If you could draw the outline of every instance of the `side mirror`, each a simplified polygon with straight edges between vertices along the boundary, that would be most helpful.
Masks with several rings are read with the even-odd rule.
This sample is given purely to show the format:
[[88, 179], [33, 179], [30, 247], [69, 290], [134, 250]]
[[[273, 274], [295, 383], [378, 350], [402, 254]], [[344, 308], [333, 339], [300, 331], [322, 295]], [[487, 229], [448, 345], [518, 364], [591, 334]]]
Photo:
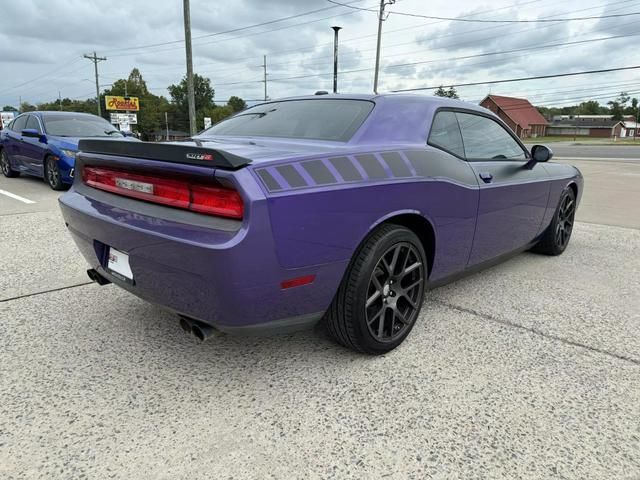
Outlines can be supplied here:
[[542, 162], [546, 162], [552, 159], [553, 153], [551, 149], [544, 145], [534, 145], [531, 149], [531, 158], [524, 167], [531, 169], [535, 166], [536, 163]]
[[35, 138], [39, 138], [40, 137], [40, 133], [35, 129], [25, 129], [21, 131], [21, 135], [25, 137]]
[[38, 138], [39, 142], [46, 144], [47, 143], [47, 139], [46, 135], [42, 134], [35, 129], [25, 129], [21, 131], [21, 135], [25, 137], [32, 138]]

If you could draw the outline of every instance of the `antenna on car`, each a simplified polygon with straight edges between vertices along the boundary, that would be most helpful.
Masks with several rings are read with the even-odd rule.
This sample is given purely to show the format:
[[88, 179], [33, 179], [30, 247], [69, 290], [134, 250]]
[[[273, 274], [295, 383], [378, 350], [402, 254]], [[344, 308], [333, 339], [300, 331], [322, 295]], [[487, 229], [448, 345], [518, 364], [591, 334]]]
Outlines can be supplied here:
[[328, 93], [328, 92], [324, 90], [320, 90], [315, 92], [315, 95], [327, 95]]

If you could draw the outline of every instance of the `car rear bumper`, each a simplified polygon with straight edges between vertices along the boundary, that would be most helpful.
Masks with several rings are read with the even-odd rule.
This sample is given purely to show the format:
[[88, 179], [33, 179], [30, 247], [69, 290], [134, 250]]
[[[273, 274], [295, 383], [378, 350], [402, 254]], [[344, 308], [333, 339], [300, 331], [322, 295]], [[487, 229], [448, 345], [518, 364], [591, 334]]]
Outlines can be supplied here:
[[[290, 269], [281, 268], [275, 253], [266, 204], [252, 204], [251, 220], [237, 227], [222, 229], [147, 215], [146, 209], [163, 209], [172, 213], [177, 210], [154, 206], [101, 192], [94, 192], [88, 197], [78, 192], [75, 186], [59, 199], [66, 225], [80, 251], [90, 266], [113, 283], [148, 301], [165, 307], [181, 315], [196, 319], [229, 333], [270, 333], [305, 328], [318, 321], [331, 302], [346, 266], [344, 262]], [[111, 247], [127, 253], [134, 282], [125, 281], [106, 270], [108, 251]], [[313, 283], [288, 289], [281, 289], [281, 281], [307, 275], [316, 275]], [[81, 185], [80, 190], [89, 188]]]

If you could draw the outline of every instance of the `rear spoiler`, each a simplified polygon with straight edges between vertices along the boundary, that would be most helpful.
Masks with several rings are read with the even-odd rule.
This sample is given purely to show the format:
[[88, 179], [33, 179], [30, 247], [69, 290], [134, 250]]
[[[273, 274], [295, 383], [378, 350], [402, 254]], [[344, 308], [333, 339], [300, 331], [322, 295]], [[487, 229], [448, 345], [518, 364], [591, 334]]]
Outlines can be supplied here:
[[171, 143], [137, 142], [131, 141], [112, 140], [81, 139], [78, 144], [79, 153], [121, 156], [175, 163], [214, 167], [224, 169], [236, 170], [252, 162], [251, 160], [220, 150], [194, 145]]

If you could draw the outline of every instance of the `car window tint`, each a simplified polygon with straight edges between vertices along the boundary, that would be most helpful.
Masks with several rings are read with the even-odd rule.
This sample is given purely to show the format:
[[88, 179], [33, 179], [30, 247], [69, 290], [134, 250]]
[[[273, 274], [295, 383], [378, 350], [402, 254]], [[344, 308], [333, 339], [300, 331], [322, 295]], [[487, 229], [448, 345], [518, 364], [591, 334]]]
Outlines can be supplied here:
[[444, 111], [437, 113], [434, 119], [429, 136], [428, 143], [432, 145], [443, 149], [461, 157], [465, 156], [463, 144], [459, 126], [454, 112]]
[[117, 130], [109, 122], [102, 118], [91, 114], [75, 113], [66, 113], [48, 112], [43, 115], [44, 126], [48, 135], [68, 137], [123, 137], [122, 133]]
[[216, 124], [201, 134], [202, 136], [213, 135], [242, 136], [260, 136], [324, 140], [346, 142], [355, 134], [374, 107], [372, 102], [359, 100], [319, 99], [312, 100], [294, 100], [262, 104], [248, 109], [235, 116]]
[[36, 117], [32, 115], [29, 115], [26, 124], [26, 129], [34, 129], [41, 133], [41, 129], [40, 128], [39, 123]]
[[23, 115], [17, 118], [16, 118], [13, 124], [12, 130], [17, 132], [21, 132], [22, 130], [26, 128], [27, 115]]
[[526, 159], [526, 155], [524, 151], [512, 136], [499, 124], [494, 120], [485, 116], [463, 113], [456, 113], [459, 125], [461, 130], [465, 153], [467, 159], [486, 160], [505, 160], [509, 159], [522, 160]]

